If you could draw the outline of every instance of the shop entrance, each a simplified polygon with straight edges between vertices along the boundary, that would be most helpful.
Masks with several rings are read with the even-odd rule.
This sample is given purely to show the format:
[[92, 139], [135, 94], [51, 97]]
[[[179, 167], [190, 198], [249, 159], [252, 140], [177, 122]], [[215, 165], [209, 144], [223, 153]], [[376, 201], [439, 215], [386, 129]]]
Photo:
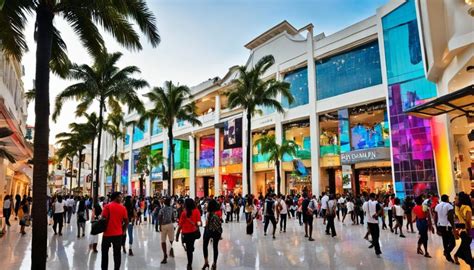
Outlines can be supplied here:
[[242, 178], [241, 174], [230, 174], [226, 175], [222, 175], [222, 188], [224, 195], [235, 195], [242, 194]]
[[205, 176], [204, 178], [203, 176], [203, 187], [204, 197], [207, 197], [213, 194], [214, 194], [214, 177], [209, 177]]
[[356, 194], [367, 193], [393, 193], [393, 185], [391, 167], [372, 167], [370, 168], [360, 168], [354, 170], [354, 174], [355, 190]]

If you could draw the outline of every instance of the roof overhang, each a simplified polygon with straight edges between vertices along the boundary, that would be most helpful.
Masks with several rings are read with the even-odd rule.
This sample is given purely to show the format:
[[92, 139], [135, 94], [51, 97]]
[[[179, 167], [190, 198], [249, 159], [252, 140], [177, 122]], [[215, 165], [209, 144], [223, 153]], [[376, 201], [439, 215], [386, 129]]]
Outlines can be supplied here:
[[463, 116], [474, 117], [474, 84], [468, 86], [464, 88], [439, 97], [421, 105], [412, 108], [405, 112], [408, 114], [413, 115], [418, 117], [427, 118], [447, 113], [454, 117], [452, 119]]
[[2, 147], [15, 157], [17, 161], [28, 159], [32, 157], [32, 150], [30, 145], [26, 142], [18, 125], [13, 119], [11, 114], [5, 105], [3, 100], [4, 99], [0, 98], [0, 127], [7, 128], [14, 133], [10, 136], [0, 139], [0, 146]]
[[245, 48], [252, 50], [262, 44], [266, 42], [272, 38], [284, 32], [286, 32], [291, 35], [296, 35], [299, 31], [288, 22], [289, 21], [284, 20], [284, 21], [273, 27], [257, 37], [245, 45]]

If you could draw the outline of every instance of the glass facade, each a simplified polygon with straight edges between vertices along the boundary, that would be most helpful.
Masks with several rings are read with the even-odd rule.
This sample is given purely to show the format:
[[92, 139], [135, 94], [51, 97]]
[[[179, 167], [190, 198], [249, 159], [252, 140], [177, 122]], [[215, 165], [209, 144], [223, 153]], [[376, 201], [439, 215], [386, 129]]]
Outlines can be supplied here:
[[[264, 162], [268, 162], [269, 160], [270, 154], [266, 153], [261, 153], [261, 145], [259, 144], [253, 146], [252, 155], [252, 161], [253, 163]], [[253, 134], [252, 139], [254, 143], [260, 138], [265, 135], [268, 136], [272, 135], [275, 136], [275, 132], [274, 130], [270, 130], [266, 132], [265, 133], [265, 134], [258, 132]]]
[[133, 138], [133, 142], [137, 142], [142, 140], [144, 139], [144, 135], [147, 131], [148, 133], [148, 121], [145, 121], [144, 125], [144, 129], [143, 130], [138, 127], [139, 126], [134, 125]]
[[[160, 164], [158, 165], [153, 167], [151, 171], [150, 176], [151, 180], [160, 180], [160, 177], [162, 180], [162, 164]], [[151, 145], [150, 149], [151, 149], [150, 154], [153, 155], [163, 155], [163, 143], [158, 143]]]
[[357, 90], [382, 83], [379, 51], [378, 42], [375, 41], [356, 48], [350, 51], [322, 59], [316, 61], [316, 83], [317, 99], [320, 100]]
[[129, 145], [130, 141], [130, 136], [127, 132], [127, 134], [125, 134], [124, 141], [124, 145], [127, 146]]
[[156, 118], [152, 121], [152, 125], [151, 134], [152, 136], [157, 135], [161, 133], [162, 133], [162, 129], [160, 125], [159, 124], [158, 118], [157, 120]]
[[190, 158], [189, 141], [179, 140], [173, 140], [174, 146], [174, 170], [185, 169], [189, 169], [190, 165], [189, 161]]
[[288, 73], [284, 77], [284, 81], [290, 83], [290, 91], [294, 98], [294, 101], [291, 105], [286, 98], [282, 97], [282, 104], [284, 108], [294, 108], [299, 106], [304, 105], [309, 103], [308, 84], [308, 78], [307, 69], [308, 68], [304, 67]]
[[425, 78], [423, 67], [414, 0], [409, 0], [389, 14], [382, 18], [382, 22], [384, 38], [384, 44], [387, 70], [389, 103], [389, 113], [391, 129], [393, 166], [397, 196], [402, 198], [407, 194], [416, 195], [425, 192], [437, 192], [437, 184], [430, 121], [405, 114], [406, 110], [424, 102], [428, 99], [436, 96], [436, 86]]
[[[299, 147], [296, 154], [296, 158], [303, 160], [310, 160], [311, 158], [310, 130], [309, 121], [303, 121], [301, 122], [297, 122], [289, 124], [283, 126], [284, 140], [293, 140]], [[293, 161], [294, 157], [287, 154], [283, 155], [283, 162]]]
[[123, 161], [121, 176], [121, 185], [128, 185], [128, 181], [129, 165], [129, 161], [128, 159]]

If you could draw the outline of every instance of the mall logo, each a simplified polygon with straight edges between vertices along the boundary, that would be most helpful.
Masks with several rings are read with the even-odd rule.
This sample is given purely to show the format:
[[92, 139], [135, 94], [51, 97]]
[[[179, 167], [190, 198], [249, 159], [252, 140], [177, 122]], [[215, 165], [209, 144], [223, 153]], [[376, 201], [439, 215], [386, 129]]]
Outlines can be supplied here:
[[374, 149], [370, 149], [353, 151], [345, 153], [341, 153], [341, 163], [344, 164], [352, 164], [360, 162], [389, 159], [390, 157], [390, 150], [387, 148], [376, 148]]

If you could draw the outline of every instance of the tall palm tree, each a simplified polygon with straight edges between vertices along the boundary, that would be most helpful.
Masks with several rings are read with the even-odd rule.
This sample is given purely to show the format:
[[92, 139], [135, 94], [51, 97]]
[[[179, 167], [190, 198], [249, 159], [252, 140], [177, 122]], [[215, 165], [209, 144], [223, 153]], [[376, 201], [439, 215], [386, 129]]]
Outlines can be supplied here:
[[241, 107], [245, 110], [247, 125], [246, 163], [247, 193], [251, 195], [251, 177], [250, 173], [251, 159], [251, 118], [257, 113], [261, 113], [259, 107], [263, 106], [273, 108], [282, 114], [284, 110], [280, 102], [275, 99], [279, 94], [288, 99], [290, 104], [295, 100], [290, 91], [290, 84], [282, 81], [277, 81], [274, 77], [266, 80], [262, 79], [263, 74], [274, 64], [274, 57], [270, 54], [260, 59], [255, 66], [249, 69], [245, 66], [238, 67], [239, 74], [239, 78], [233, 81], [234, 87], [227, 93], [228, 97], [228, 106], [232, 109], [237, 107]]
[[[92, 179], [94, 178], [94, 151], [95, 139], [97, 135], [99, 128], [99, 120], [97, 114], [93, 112], [89, 114], [85, 112], [83, 115], [87, 121], [84, 123], [71, 123], [69, 126], [72, 132], [79, 132], [84, 138], [86, 142], [89, 141], [91, 148], [91, 161], [90, 167], [91, 169]], [[93, 180], [91, 180], [90, 187], [90, 197], [92, 197], [93, 184]]]
[[108, 118], [106, 124], [106, 129], [109, 134], [113, 137], [114, 141], [114, 150], [113, 159], [114, 161], [112, 177], [112, 192], [114, 192], [116, 187], [117, 165], [117, 160], [118, 140], [124, 138], [124, 133], [123, 129], [125, 124], [123, 117], [124, 117], [123, 113], [119, 112], [115, 112], [108, 115]]
[[274, 162], [277, 175], [277, 190], [278, 194], [280, 193], [281, 181], [281, 161], [284, 155], [288, 155], [295, 156], [298, 149], [298, 145], [294, 141], [290, 140], [286, 140], [280, 145], [276, 142], [275, 135], [266, 135], [261, 137], [255, 141], [254, 145], [259, 147], [259, 152], [262, 154], [268, 154], [268, 162]]
[[79, 37], [80, 43], [93, 55], [98, 55], [104, 46], [103, 38], [96, 25], [102, 25], [105, 31], [109, 33], [122, 45], [130, 49], [138, 50], [142, 49], [139, 36], [129, 20], [134, 21], [147, 38], [154, 48], [159, 44], [160, 39], [155, 23], [155, 18], [144, 0], [106, 0], [84, 1], [46, 0], [22, 0], [8, 1], [2, 0], [2, 7], [0, 11], [0, 49], [8, 55], [15, 57], [18, 61], [28, 49], [24, 33], [30, 13], [35, 13], [35, 31], [34, 35], [37, 43], [35, 85], [36, 92], [35, 105], [35, 133], [34, 144], [33, 195], [34, 201], [32, 215], [34, 220], [31, 258], [32, 262], [31, 268], [41, 270], [46, 268], [47, 234], [46, 199], [48, 166], [49, 124], [49, 82], [50, 70], [63, 76], [67, 73], [69, 60], [66, 51], [66, 44], [53, 22], [54, 18], [61, 17], [70, 25]]
[[[118, 52], [110, 54], [104, 49], [101, 55], [95, 58], [93, 66], [72, 64], [68, 78], [80, 81], [68, 87], [57, 96], [55, 102], [55, 110], [53, 114], [53, 120], [55, 120], [59, 114], [64, 103], [70, 99], [75, 99], [80, 102], [77, 107], [76, 114], [81, 115], [92, 105], [95, 100], [99, 100], [99, 121], [97, 141], [97, 147], [96, 168], [100, 168], [100, 158], [101, 140], [104, 118], [103, 114], [107, 104], [111, 112], [120, 112], [122, 105], [128, 105], [129, 112], [134, 109], [139, 112], [144, 112], [144, 107], [137, 95], [136, 90], [146, 87], [148, 83], [141, 79], [131, 78], [135, 74], [140, 73], [139, 67], [133, 66], [128, 66], [120, 70], [116, 65], [122, 55]], [[96, 174], [93, 196], [95, 202], [97, 203], [99, 179], [99, 173]]]
[[88, 142], [86, 137], [79, 131], [75, 131], [71, 132], [66, 132], [58, 133], [55, 138], [60, 139], [56, 142], [61, 145], [61, 148], [69, 154], [72, 154], [71, 160], [71, 164], [75, 155], [77, 155], [78, 159], [78, 173], [76, 178], [77, 182], [78, 191], [80, 192], [80, 185], [82, 157], [82, 153], [85, 148], [84, 144]]
[[139, 122], [142, 129], [143, 123], [149, 119], [157, 119], [162, 127], [167, 130], [167, 134], [170, 147], [167, 160], [168, 164], [168, 193], [171, 194], [171, 183], [173, 167], [174, 146], [173, 141], [173, 126], [176, 121], [187, 121], [193, 125], [201, 125], [201, 123], [198, 119], [197, 116], [195, 103], [190, 101], [192, 97], [188, 86], [175, 84], [171, 81], [166, 81], [163, 87], [155, 87], [148, 93], [143, 96], [147, 97], [153, 104], [153, 107], [142, 115]]

